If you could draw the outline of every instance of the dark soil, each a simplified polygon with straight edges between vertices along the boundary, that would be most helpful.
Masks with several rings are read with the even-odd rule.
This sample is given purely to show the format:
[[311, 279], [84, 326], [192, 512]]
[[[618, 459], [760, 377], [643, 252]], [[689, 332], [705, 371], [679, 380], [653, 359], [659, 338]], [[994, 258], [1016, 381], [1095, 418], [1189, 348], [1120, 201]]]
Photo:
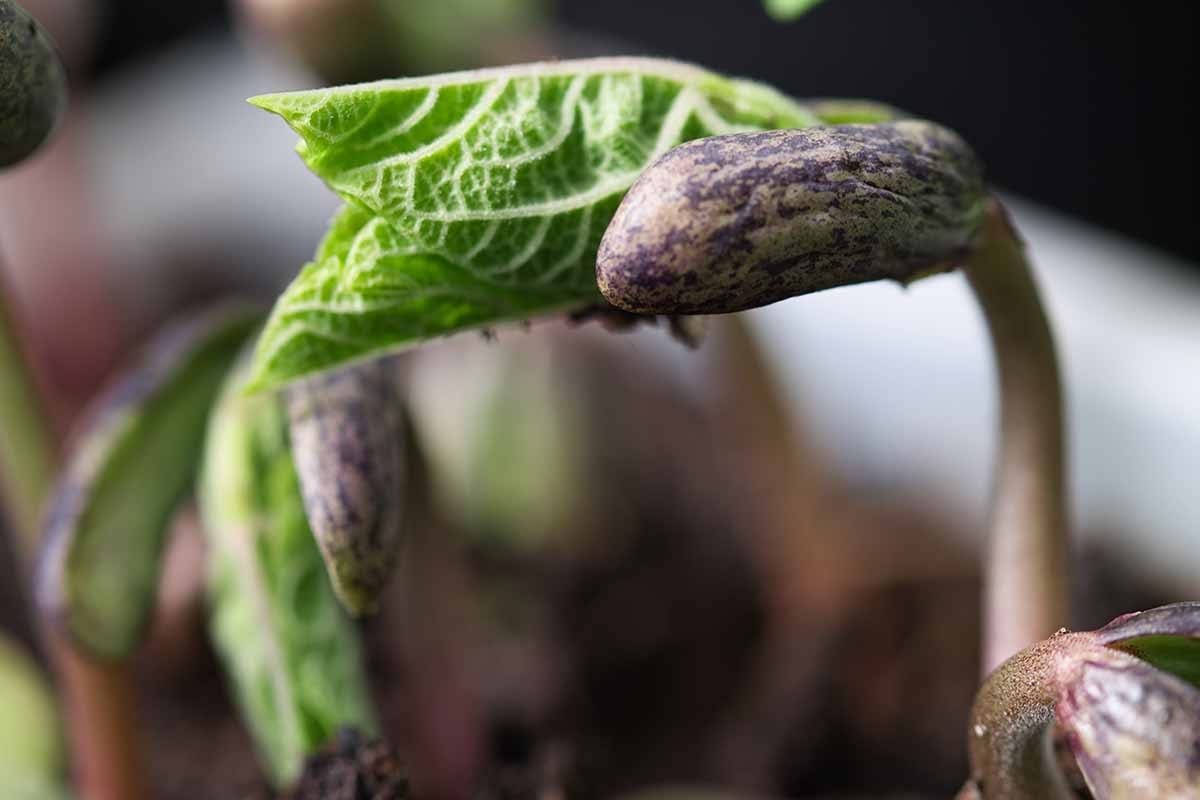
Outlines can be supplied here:
[[380, 739], [366, 739], [352, 729], [340, 732], [336, 740], [308, 760], [299, 783], [294, 789], [279, 796], [280, 800], [407, 800], [410, 796], [409, 787], [398, 759], [390, 747]]

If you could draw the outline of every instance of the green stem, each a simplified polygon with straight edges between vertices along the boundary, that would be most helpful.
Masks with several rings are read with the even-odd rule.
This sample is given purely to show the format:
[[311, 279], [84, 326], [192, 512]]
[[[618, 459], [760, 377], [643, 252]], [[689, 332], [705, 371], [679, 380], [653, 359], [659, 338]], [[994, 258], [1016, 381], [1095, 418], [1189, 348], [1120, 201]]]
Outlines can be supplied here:
[[995, 350], [1000, 389], [1000, 446], [985, 557], [983, 668], [985, 676], [1013, 654], [1048, 636], [1067, 622], [1068, 602], [1066, 571], [1068, 535], [1066, 526], [1062, 400], [1054, 341], [1024, 249], [999, 201], [991, 200], [978, 243], [964, 270], [985, 316]]
[[4, 293], [0, 290], [0, 428], [3, 432], [4, 443], [0, 450], [0, 493], [9, 512], [21, 561], [27, 565], [31, 563], [37, 548], [42, 508], [53, 481], [56, 450], [50, 428], [40, 408], [34, 380], [24, 358], [10, 313], [3, 299]]

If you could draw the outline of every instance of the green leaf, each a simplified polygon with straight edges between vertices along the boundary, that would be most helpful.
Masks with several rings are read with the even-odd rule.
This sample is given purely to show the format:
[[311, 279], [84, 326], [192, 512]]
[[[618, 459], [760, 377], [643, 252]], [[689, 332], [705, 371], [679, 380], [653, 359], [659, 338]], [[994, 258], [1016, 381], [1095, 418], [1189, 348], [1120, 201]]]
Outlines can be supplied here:
[[500, 342], [498, 347], [466, 347], [443, 351], [421, 360], [411, 379], [411, 407], [416, 434], [426, 459], [430, 482], [442, 514], [454, 523], [471, 543], [507, 555], [527, 556], [566, 544], [588, 527], [579, 520], [597, 518], [595, 488], [589, 468], [596, 461], [595, 410], [578, 371], [591, 366], [590, 353], [564, 353], [550, 336]]
[[90, 413], [51, 501], [36, 582], [38, 601], [45, 615], [59, 624], [92, 655], [109, 659], [126, 658], [140, 642], [156, 600], [165, 535], [179, 499], [192, 486], [209, 410], [232, 363], [261, 318], [256, 309], [227, 303], [174, 325], [155, 338], [139, 362], [107, 390]]
[[1127, 652], [1177, 676], [1200, 688], [1200, 601], [1174, 603], [1144, 611], [1123, 615], [1115, 619], [1097, 632], [1103, 642], [1109, 646]]
[[649, 163], [682, 141], [716, 134], [818, 124], [822, 117], [764, 85], [725, 78], [687, 64], [655, 59], [615, 58], [538, 64], [257, 97], [250, 101], [283, 117], [303, 138], [297, 149], [310, 168], [347, 201], [317, 254], [278, 302], [259, 344], [252, 386], [273, 387], [314, 372], [449, 333], [599, 303], [593, 267], [600, 238], [626, 190]]
[[0, 449], [0, 492], [5, 510], [13, 524], [14, 542], [20, 544], [22, 558], [27, 556], [38, 547], [43, 506], [53, 483], [56, 449], [54, 440], [40, 405], [33, 377], [24, 357], [17, 333], [16, 319], [10, 313], [4, 297], [0, 296], [0, 430], [4, 430], [4, 445]]
[[209, 425], [200, 488], [201, 509], [210, 547], [210, 631], [267, 772], [277, 786], [285, 786], [299, 776], [303, 761], [347, 725], [370, 734], [375, 729], [357, 631], [343, 612], [326, 577], [324, 564], [305, 518], [300, 489], [289, 446], [285, 410], [278, 394], [248, 396], [241, 390], [249, 363], [249, 352], [240, 368], [231, 375]]
[[0, 719], [0, 797], [16, 800], [49, 800], [66, 796], [64, 784], [67, 762], [57, 704], [51, 687], [36, 663], [19, 643], [0, 632]]
[[547, 27], [551, 16], [551, 3], [546, 0], [387, 0], [377, 4], [388, 22], [386, 43], [394, 52], [390, 54], [397, 67], [407, 67], [407, 71], [375, 74], [420, 74], [485, 65], [488, 53], [497, 53], [504, 47]]
[[1152, 635], [1129, 639], [1113, 646], [1117, 649], [1125, 651], [1179, 677], [1200, 688], [1200, 639], [1169, 635]]
[[768, 13], [777, 20], [785, 22], [796, 20], [824, 0], [763, 0], [764, 6]]

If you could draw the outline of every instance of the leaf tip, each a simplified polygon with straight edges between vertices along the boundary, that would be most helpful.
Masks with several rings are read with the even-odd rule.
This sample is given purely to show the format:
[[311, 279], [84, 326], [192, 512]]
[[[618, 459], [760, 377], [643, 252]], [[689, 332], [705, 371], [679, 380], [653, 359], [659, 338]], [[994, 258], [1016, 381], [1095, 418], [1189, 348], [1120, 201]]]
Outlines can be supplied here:
[[269, 112], [282, 115], [283, 111], [283, 105], [280, 101], [284, 95], [280, 93], [270, 93], [253, 96], [247, 99], [246, 102], [254, 106], [265, 110]]

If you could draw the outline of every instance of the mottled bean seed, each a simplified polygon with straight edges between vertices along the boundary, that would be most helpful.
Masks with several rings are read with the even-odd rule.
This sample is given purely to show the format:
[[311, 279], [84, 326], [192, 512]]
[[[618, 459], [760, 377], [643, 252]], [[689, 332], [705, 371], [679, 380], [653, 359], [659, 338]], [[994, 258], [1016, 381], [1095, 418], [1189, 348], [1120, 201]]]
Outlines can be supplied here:
[[645, 170], [627, 194], [602, 240], [597, 259], [597, 277], [601, 290], [612, 304], [640, 313], [726, 313], [764, 305], [799, 294], [882, 278], [909, 281], [931, 270], [949, 268], [966, 253], [981, 224], [986, 194], [980, 161], [955, 133], [929, 122], [911, 120], [868, 125], [852, 125], [719, 136], [681, 144]]
[[396, 380], [396, 361], [387, 357], [357, 364], [336, 372], [317, 375], [290, 386], [287, 393], [293, 453], [302, 489], [306, 512], [339, 599], [354, 614], [371, 613], [396, 560], [403, 533], [406, 479], [406, 441], [404, 417]]

